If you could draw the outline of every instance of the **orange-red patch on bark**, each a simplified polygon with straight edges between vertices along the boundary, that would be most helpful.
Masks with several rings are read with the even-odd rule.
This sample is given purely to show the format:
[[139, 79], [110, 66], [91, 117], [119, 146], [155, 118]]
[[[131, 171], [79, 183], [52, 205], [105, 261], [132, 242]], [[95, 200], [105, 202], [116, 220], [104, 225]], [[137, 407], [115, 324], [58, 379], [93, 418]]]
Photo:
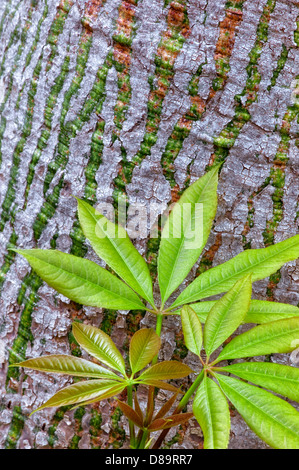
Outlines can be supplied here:
[[94, 20], [98, 13], [100, 8], [103, 4], [103, 0], [90, 0], [86, 3], [85, 8], [84, 16], [86, 16]]
[[131, 60], [130, 47], [119, 43], [115, 42], [113, 51], [114, 59], [119, 63], [123, 65], [127, 68], [129, 68], [131, 63]]
[[216, 45], [215, 54], [215, 60], [222, 58], [228, 58], [231, 54], [235, 41], [235, 37], [236, 29], [242, 20], [243, 14], [242, 16], [242, 11], [232, 11], [228, 9], [226, 11], [226, 15], [224, 19], [220, 23], [220, 31], [219, 38]]
[[199, 114], [201, 114], [205, 111], [206, 105], [206, 100], [202, 99], [199, 95], [191, 97], [191, 99], [192, 105], [196, 105], [196, 109]]

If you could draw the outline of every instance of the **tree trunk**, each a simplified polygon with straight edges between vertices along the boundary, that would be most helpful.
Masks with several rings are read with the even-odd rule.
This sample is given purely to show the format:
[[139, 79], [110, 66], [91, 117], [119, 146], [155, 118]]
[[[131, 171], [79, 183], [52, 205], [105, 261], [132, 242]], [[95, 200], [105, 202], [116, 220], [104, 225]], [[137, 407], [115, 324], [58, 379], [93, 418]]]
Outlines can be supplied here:
[[[56, 293], [33, 273], [24, 259], [8, 250], [9, 246], [54, 248], [99, 262], [85, 240], [77, 221], [75, 195], [92, 203], [109, 202], [116, 208], [119, 196], [126, 194], [129, 207], [135, 202], [160, 205], [163, 209], [214, 162], [224, 162], [220, 175], [218, 212], [208, 244], [188, 280], [204, 270], [228, 259], [247, 248], [260, 248], [287, 238], [298, 232], [298, 131], [299, 43], [299, 3], [293, 0], [177, 0], [82, 0], [3, 0], [0, 4], [0, 116], [0, 226], [1, 252], [0, 377], [1, 389], [0, 448], [104, 448], [129, 447], [125, 438], [126, 420], [121, 415], [114, 399], [75, 410], [47, 409], [28, 417], [29, 413], [67, 383], [70, 379], [31, 371], [28, 375], [7, 365], [28, 357], [60, 353], [82, 354], [70, 333], [72, 320], [79, 319], [100, 327], [110, 334], [126, 355], [129, 336], [141, 326], [154, 325], [154, 318], [141, 312], [117, 312], [81, 306]], [[291, 262], [270, 278], [254, 284], [254, 298], [298, 304], [298, 262]], [[194, 368], [198, 365], [195, 357], [184, 348], [179, 317], [167, 317], [163, 324], [163, 344], [161, 359], [182, 359]], [[231, 448], [262, 448], [266, 447], [248, 428], [236, 412], [232, 411]], [[198, 448], [202, 446], [202, 434], [194, 418], [186, 428], [172, 430], [167, 438], [175, 438], [173, 448]], [[149, 238], [150, 224], [144, 238], [133, 239], [136, 246], [150, 264], [152, 276], [156, 274], [157, 239]], [[289, 363], [289, 356], [272, 356], [274, 362]], [[167, 394], [159, 392], [158, 403], [163, 401]]]

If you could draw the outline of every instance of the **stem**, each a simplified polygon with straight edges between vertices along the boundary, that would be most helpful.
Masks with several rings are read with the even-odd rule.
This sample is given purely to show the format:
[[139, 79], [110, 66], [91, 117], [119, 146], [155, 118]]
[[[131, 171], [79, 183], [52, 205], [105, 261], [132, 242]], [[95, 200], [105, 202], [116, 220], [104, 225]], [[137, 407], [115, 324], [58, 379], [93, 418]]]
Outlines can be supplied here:
[[162, 315], [161, 313], [157, 315], [156, 328], [156, 332], [159, 337], [161, 334], [162, 325], [163, 317], [163, 313]]
[[[156, 326], [156, 333], [160, 338], [161, 334], [163, 318], [163, 314], [159, 313], [158, 315], [157, 313]], [[157, 355], [153, 358], [152, 363], [152, 365], [156, 364], [158, 360], [158, 355]]]
[[[151, 421], [153, 416], [154, 408], [154, 395], [155, 387], [151, 386], [149, 386], [148, 397], [148, 403], [145, 421], [144, 422], [145, 425], [148, 425]], [[159, 313], [158, 315], [157, 313], [156, 326], [156, 333], [160, 338], [162, 328], [163, 314]], [[144, 448], [140, 446], [145, 445], [148, 434], [148, 431], [144, 430], [142, 436], [140, 443], [138, 447], [139, 448]], [[153, 358], [152, 363], [152, 365], [156, 364], [158, 360], [158, 354]]]
[[189, 400], [200, 384], [204, 376], [204, 371], [203, 369], [196, 379], [189, 389], [185, 394], [181, 400], [177, 408], [178, 412], [179, 412], [185, 407]]
[[[177, 414], [181, 412], [181, 410], [185, 407], [192, 395], [196, 390], [200, 384], [204, 376], [204, 370], [202, 370], [202, 371], [191, 386], [179, 403], [173, 414]], [[158, 449], [161, 445], [163, 441], [168, 433], [170, 429], [164, 429], [156, 441], [152, 448], [153, 449]]]
[[[134, 448], [135, 444], [135, 431], [134, 424], [130, 419], [129, 422], [130, 438], [130, 442], [131, 448]], [[132, 385], [128, 385], [127, 388], [127, 401], [129, 406], [132, 407], [133, 407], [133, 400]]]
[[144, 449], [147, 441], [148, 435], [149, 434], [148, 430], [144, 430], [143, 433], [142, 438], [138, 447], [138, 449]]
[[[147, 425], [151, 420], [154, 409], [154, 395], [155, 387], [150, 386], [149, 388], [148, 397], [148, 405], [146, 421]], [[160, 338], [161, 334], [163, 317], [162, 313], [157, 315], [156, 326], [156, 333]], [[158, 354], [153, 358], [152, 363], [152, 365], [156, 364], [158, 360]]]

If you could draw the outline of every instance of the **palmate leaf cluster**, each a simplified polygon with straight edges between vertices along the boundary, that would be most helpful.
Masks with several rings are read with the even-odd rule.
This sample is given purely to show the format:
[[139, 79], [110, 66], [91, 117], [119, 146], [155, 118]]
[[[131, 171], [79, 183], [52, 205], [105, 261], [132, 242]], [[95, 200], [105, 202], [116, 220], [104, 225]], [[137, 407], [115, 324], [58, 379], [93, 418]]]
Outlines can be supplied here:
[[65, 406], [75, 404], [81, 406], [105, 399], [120, 394], [126, 387], [134, 385], [147, 385], [157, 387], [177, 393], [177, 388], [163, 381], [165, 380], [181, 378], [186, 376], [192, 371], [188, 366], [177, 361], [164, 361], [153, 365], [144, 370], [139, 376], [135, 375], [145, 368], [159, 352], [161, 342], [159, 337], [153, 329], [141, 329], [134, 334], [130, 343], [129, 355], [130, 371], [129, 375], [122, 355], [108, 335], [101, 330], [93, 326], [74, 322], [72, 328], [73, 335], [81, 347], [91, 356], [109, 368], [103, 367], [96, 362], [92, 362], [84, 359], [66, 355], [51, 355], [27, 360], [15, 365], [45, 372], [65, 374], [72, 376], [87, 377], [93, 379], [78, 382], [67, 387], [58, 392], [35, 411], [48, 407]]
[[[257, 435], [274, 448], [299, 448], [299, 413], [295, 408], [281, 398], [272, 394], [268, 390], [272, 391], [292, 400], [299, 401], [299, 368], [267, 362], [239, 362], [243, 358], [268, 355], [277, 352], [286, 353], [294, 349], [293, 343], [297, 342], [299, 331], [299, 317], [278, 320], [257, 326], [235, 337], [219, 351], [219, 347], [231, 336], [244, 320], [250, 303], [251, 291], [251, 276], [246, 276], [235, 284], [222, 298], [215, 303], [208, 315], [203, 330], [199, 318], [191, 307], [185, 305], [182, 310], [182, 324], [186, 346], [191, 351], [201, 357], [203, 344], [207, 358], [203, 365], [203, 378], [197, 390], [193, 403], [193, 412], [203, 431], [204, 437], [204, 449], [224, 449], [228, 446], [230, 430], [230, 415], [228, 401], [232, 403], [250, 427]], [[225, 361], [237, 360], [238, 362], [230, 365], [220, 365]], [[236, 379], [232, 375], [252, 383], [252, 384]]]
[[[158, 283], [160, 291], [160, 302], [156, 302], [153, 295], [153, 284], [147, 264], [132, 243], [123, 227], [112, 222], [83, 200], [78, 199], [78, 215], [83, 232], [97, 254], [111, 268], [112, 273], [91, 261], [54, 250], [20, 249], [14, 250], [26, 258], [38, 275], [57, 291], [80, 304], [111, 309], [132, 310], [147, 310], [157, 316], [157, 334], [161, 333], [161, 321], [164, 315], [180, 314], [187, 348], [200, 357], [203, 368], [190, 390], [185, 396], [190, 399], [193, 392], [197, 390], [193, 406], [194, 413], [204, 432], [206, 448], [226, 447], [228, 443], [229, 421], [227, 398], [240, 412], [250, 427], [263, 439], [274, 447], [299, 447], [298, 412], [287, 402], [262, 389], [249, 384], [250, 382], [296, 401], [297, 369], [270, 363], [248, 362], [219, 366], [218, 362], [275, 353], [289, 352], [297, 348], [299, 309], [292, 305], [251, 299], [251, 283], [272, 275], [284, 264], [299, 257], [299, 235], [263, 249], [245, 250], [230, 260], [206, 271], [200, 275], [175, 297], [175, 293], [199, 258], [208, 239], [217, 208], [217, 189], [219, 168], [215, 167], [194, 183], [185, 191], [170, 213], [163, 228], [158, 255]], [[74, 332], [83, 348], [100, 362], [117, 371], [103, 372], [100, 364], [65, 360], [58, 365], [60, 358], [52, 359], [52, 372], [69, 373], [77, 367], [93, 380], [79, 382], [67, 388], [77, 387], [80, 404], [116, 395], [140, 383], [161, 388], [174, 387], [160, 381], [177, 378], [171, 373], [178, 364], [157, 363], [157, 335], [151, 330], [141, 330], [134, 335], [130, 347], [131, 376], [127, 375], [126, 367], [121, 355], [107, 335], [90, 326], [75, 323]], [[235, 338], [223, 348], [216, 360], [209, 361], [216, 351], [243, 323], [253, 323], [257, 326]], [[105, 338], [108, 350], [113, 350], [114, 365], [102, 352], [99, 356], [97, 338]], [[37, 358], [20, 364], [33, 369], [39, 360], [39, 370], [47, 371], [47, 358]], [[147, 335], [156, 346], [150, 351], [141, 351]], [[96, 382], [97, 391], [90, 389], [82, 399], [80, 387], [92, 387], [92, 382]], [[225, 293], [218, 301], [203, 299]], [[139, 372], [151, 361], [153, 365], [136, 377]], [[88, 339], [81, 333], [85, 329], [93, 337]], [[50, 400], [42, 406], [59, 406]], [[206, 363], [202, 358], [202, 347], [207, 357]], [[144, 419], [139, 416], [139, 423], [144, 427]], [[191, 238], [200, 235], [196, 243]], [[231, 378], [231, 373], [243, 380]], [[129, 406], [135, 413], [132, 400]], [[138, 333], [142, 336], [138, 347]], [[151, 369], [155, 374], [148, 379]], [[272, 439], [272, 433], [280, 437]]]

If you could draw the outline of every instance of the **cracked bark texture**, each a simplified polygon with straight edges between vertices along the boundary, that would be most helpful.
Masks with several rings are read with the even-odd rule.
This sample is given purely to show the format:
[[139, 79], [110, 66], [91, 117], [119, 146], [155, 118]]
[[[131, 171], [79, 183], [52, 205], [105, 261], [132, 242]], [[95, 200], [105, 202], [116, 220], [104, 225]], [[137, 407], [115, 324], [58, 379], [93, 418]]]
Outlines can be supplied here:
[[[70, 332], [72, 320], [80, 319], [102, 328], [110, 334], [125, 355], [128, 350], [128, 339], [141, 326], [154, 326], [154, 318], [141, 312], [115, 312], [77, 305], [55, 292], [34, 275], [25, 260], [8, 251], [9, 246], [52, 248], [97, 260], [84, 238], [77, 221], [74, 194], [92, 203], [109, 202], [116, 206], [118, 196], [126, 194], [129, 203], [158, 204], [164, 208], [178, 197], [182, 190], [217, 162], [224, 162], [220, 176], [218, 213], [207, 246], [185, 283], [206, 269], [227, 260], [247, 248], [261, 248], [298, 233], [298, 187], [299, 175], [298, 102], [296, 98], [296, 81], [299, 77], [299, 3], [293, 0], [178, 0], [174, 1], [150, 0], [5, 0], [0, 3], [0, 155], [1, 159], [0, 178], [1, 301], [0, 320], [1, 359], [0, 448], [112, 448], [129, 446], [124, 433], [128, 428], [113, 399], [72, 411], [65, 408], [44, 410], [28, 418], [29, 413], [71, 380], [31, 371], [28, 375], [7, 367], [9, 362], [46, 354], [64, 353], [81, 354]], [[271, 278], [254, 284], [254, 298], [298, 304], [299, 264], [292, 261]], [[167, 317], [163, 324], [163, 346], [160, 359], [181, 359], [196, 369], [196, 358], [184, 348], [179, 318]], [[231, 448], [262, 448], [266, 447], [247, 427], [236, 411], [232, 410]], [[202, 448], [202, 433], [194, 419], [188, 425], [168, 434], [173, 448]], [[157, 241], [149, 239], [149, 225], [146, 237], [133, 242], [150, 264], [153, 279], [156, 272]], [[271, 361], [289, 363], [289, 355], [274, 355]], [[162, 403], [167, 395], [159, 392], [157, 403]], [[145, 391], [141, 390], [141, 399], [146, 407]]]

